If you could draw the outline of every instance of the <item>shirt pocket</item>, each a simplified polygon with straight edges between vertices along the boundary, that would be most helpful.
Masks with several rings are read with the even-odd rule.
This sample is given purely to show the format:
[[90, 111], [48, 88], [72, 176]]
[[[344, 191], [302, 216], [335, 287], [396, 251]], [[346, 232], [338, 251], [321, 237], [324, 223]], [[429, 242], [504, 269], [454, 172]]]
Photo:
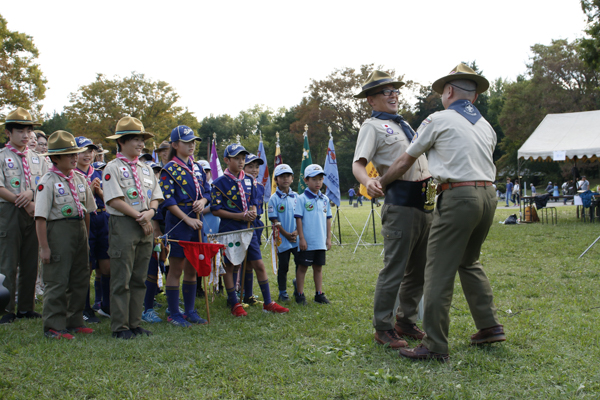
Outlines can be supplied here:
[[385, 139], [385, 143], [389, 145], [392, 145], [397, 143], [401, 141], [402, 139], [399, 134], [394, 134], [396, 135], [387, 135]]

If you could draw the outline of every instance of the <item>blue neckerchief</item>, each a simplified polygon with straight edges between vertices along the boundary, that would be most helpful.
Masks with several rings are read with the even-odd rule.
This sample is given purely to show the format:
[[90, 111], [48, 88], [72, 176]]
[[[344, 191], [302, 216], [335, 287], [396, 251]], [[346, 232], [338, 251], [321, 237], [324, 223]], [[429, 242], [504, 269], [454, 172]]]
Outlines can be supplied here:
[[287, 194], [283, 192], [277, 187], [276, 192], [277, 195], [282, 199], [284, 199], [289, 196], [289, 197], [294, 198], [295, 196], [295, 194], [291, 188], [289, 188], [289, 192]]
[[305, 192], [306, 197], [310, 198], [308, 199], [313, 199], [318, 197], [319, 199], [323, 199], [323, 195], [320, 191], [316, 194], [312, 192], [309, 188], [306, 188], [304, 194]]
[[482, 116], [478, 109], [468, 100], [464, 99], [454, 101], [448, 108], [456, 111], [474, 125]]
[[409, 141], [411, 143], [415, 134], [414, 130], [410, 126], [404, 119], [403, 117], [397, 114], [392, 114], [384, 112], [377, 111], [373, 111], [371, 117], [380, 119], [385, 120], [391, 120], [395, 122], [400, 125]]

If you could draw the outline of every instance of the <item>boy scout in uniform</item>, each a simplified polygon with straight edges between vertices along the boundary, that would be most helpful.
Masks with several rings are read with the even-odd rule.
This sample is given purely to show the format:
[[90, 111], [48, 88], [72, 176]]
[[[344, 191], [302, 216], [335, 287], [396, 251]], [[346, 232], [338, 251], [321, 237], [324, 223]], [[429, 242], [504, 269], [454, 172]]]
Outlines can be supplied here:
[[429, 235], [424, 290], [424, 319], [423, 324], [426, 334], [419, 346], [413, 349], [401, 349], [400, 354], [405, 357], [418, 360], [434, 359], [441, 361], [448, 360], [449, 311], [452, 299], [456, 272], [460, 275], [461, 284], [478, 332], [471, 336], [471, 344], [493, 343], [506, 340], [503, 327], [498, 320], [490, 284], [479, 260], [481, 247], [486, 238], [492, 223], [497, 204], [493, 183], [496, 171], [492, 158], [497, 139], [494, 130], [473, 104], [479, 94], [485, 92], [489, 86], [489, 82], [464, 64], [460, 64], [447, 75], [434, 82], [431, 88], [440, 94], [445, 110], [433, 114], [424, 120], [418, 131], [418, 135], [402, 156], [397, 159], [380, 181], [382, 188], [409, 169], [420, 155], [428, 151], [430, 172], [437, 182], [439, 195]]
[[108, 163], [103, 172], [103, 186], [106, 209], [110, 215], [109, 224], [109, 249], [111, 276], [110, 292], [111, 314], [111, 329], [115, 338], [126, 339], [143, 334], [150, 335], [150, 332], [140, 327], [146, 289], [145, 282], [149, 263], [153, 247], [153, 228], [151, 220], [156, 215], [159, 202], [163, 200], [162, 192], [151, 168], [138, 159], [144, 147], [144, 140], [151, 138], [153, 134], [144, 131], [143, 124], [137, 118], [125, 117], [118, 121], [115, 135], [107, 137], [117, 141], [117, 158]]
[[45, 265], [43, 269], [43, 279], [46, 285], [43, 300], [43, 322], [45, 337], [73, 339], [69, 332], [92, 334], [93, 330], [84, 326], [83, 314], [89, 285], [88, 248], [89, 213], [97, 210], [93, 194], [84, 177], [73, 171], [77, 164], [77, 154], [87, 149], [78, 147], [73, 136], [67, 132], [58, 130], [49, 137], [48, 153], [42, 156], [50, 156], [53, 164], [49, 171], [39, 180], [35, 211], [37, 235], [41, 250], [40, 254], [42, 261]]
[[[408, 343], [399, 336], [420, 339], [425, 335], [416, 325], [418, 305], [423, 293], [424, 272], [426, 260], [427, 240], [432, 219], [433, 203], [427, 205], [427, 192], [430, 175], [426, 157], [422, 154], [413, 167], [388, 185], [382, 212], [382, 233], [384, 237], [384, 267], [379, 273], [375, 292], [373, 325], [375, 329], [375, 341], [381, 344], [389, 344], [390, 348], [406, 347]], [[362, 183], [373, 197], [382, 196], [382, 192], [373, 192], [373, 186], [376, 181], [368, 176], [366, 169], [367, 163], [372, 161], [379, 174], [383, 175], [397, 158], [405, 152], [416, 134], [398, 113], [399, 89], [404, 83], [393, 79], [389, 74], [381, 71], [374, 71], [363, 84], [362, 91], [354, 97], [367, 99], [373, 110], [371, 117], [362, 124], [358, 137], [354, 157], [353, 172], [358, 181]], [[395, 300], [399, 299], [399, 306], [394, 313]]]
[[[5, 285], [10, 294], [10, 302], [4, 311], [8, 312], [0, 320], [0, 324], [12, 323], [17, 318], [42, 318], [39, 313], [34, 312], [34, 301], [38, 262], [38, 243], [36, 235], [34, 219], [36, 187], [39, 180], [48, 170], [48, 166], [42, 157], [27, 148], [27, 144], [34, 126], [40, 126], [32, 118], [29, 112], [20, 107], [6, 116], [5, 131], [9, 139], [7, 146], [0, 151], [0, 272], [6, 276]], [[18, 290], [19, 296], [18, 307], [15, 302], [17, 275], [17, 266], [19, 266]], [[15, 315], [15, 307], [18, 311]]]

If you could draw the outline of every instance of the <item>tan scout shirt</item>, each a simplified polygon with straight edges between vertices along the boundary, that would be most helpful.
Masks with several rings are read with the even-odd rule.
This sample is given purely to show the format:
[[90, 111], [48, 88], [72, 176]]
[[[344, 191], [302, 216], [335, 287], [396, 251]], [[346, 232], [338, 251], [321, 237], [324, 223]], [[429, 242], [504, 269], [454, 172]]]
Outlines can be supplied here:
[[163, 201], [163, 196], [162, 191], [151, 168], [139, 160], [137, 164], [137, 171], [144, 197], [144, 201], [142, 202], [137, 191], [131, 168], [128, 164], [118, 159], [114, 159], [107, 164], [103, 172], [103, 182], [104, 200], [107, 212], [111, 215], [124, 216], [124, 214], [109, 206], [108, 204], [110, 200], [121, 197], [126, 203], [139, 212], [149, 210], [151, 200], [156, 200]]
[[[372, 161], [380, 176], [387, 172], [392, 163], [406, 151], [410, 144], [408, 139], [401, 128], [396, 122], [389, 120], [383, 120], [376, 118], [369, 118], [363, 124], [360, 129], [357, 140], [353, 161], [357, 161], [362, 158], [366, 159], [367, 163]], [[399, 180], [410, 181], [421, 181], [431, 177], [428, 167], [427, 158], [422, 154], [413, 165]]]
[[[40, 217], [45, 218], [48, 222], [68, 218], [75, 218], [79, 217], [78, 210], [67, 180], [52, 172], [47, 172], [41, 179], [38, 184], [38, 192], [35, 207], [35, 217]], [[78, 173], [74, 173], [73, 183], [78, 193], [79, 199], [85, 213], [89, 213], [96, 210], [96, 205], [93, 194], [85, 178]]]
[[417, 157], [428, 151], [429, 166], [433, 177], [438, 183], [451, 182], [478, 181], [495, 181], [496, 170], [493, 160], [493, 153], [497, 140], [496, 133], [488, 122], [482, 117], [474, 125], [456, 111], [452, 110], [444, 110], [433, 114], [424, 120], [418, 130], [418, 135], [406, 152], [413, 157]]
[[[43, 158], [33, 150], [29, 150], [27, 154], [27, 159], [31, 174], [31, 180], [28, 188], [25, 182], [25, 176], [22, 163], [22, 158], [6, 147], [0, 150], [0, 187], [4, 187], [12, 193], [17, 195], [26, 190], [32, 189], [34, 193], [34, 200], [36, 194], [37, 184], [42, 176], [49, 170], [48, 166]], [[4, 199], [0, 198], [0, 202], [8, 202]]]

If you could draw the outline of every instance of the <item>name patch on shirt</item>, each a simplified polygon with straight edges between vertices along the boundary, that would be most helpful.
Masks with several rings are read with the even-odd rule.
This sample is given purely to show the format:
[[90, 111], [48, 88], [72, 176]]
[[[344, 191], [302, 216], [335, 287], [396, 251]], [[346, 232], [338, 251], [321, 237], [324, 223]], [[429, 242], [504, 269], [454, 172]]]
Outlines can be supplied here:
[[149, 185], [153, 184], [152, 183], [152, 180], [148, 178], [144, 178], [144, 182], [148, 184]]
[[148, 175], [149, 177], [149, 170], [146, 168], [142, 168], [142, 171], [144, 175]]
[[33, 157], [31, 158], [32, 162], [32, 163], [37, 164], [41, 163], [40, 162], [38, 157]]
[[247, 185], [251, 185], [252, 183], [251, 179], [247, 178], [245, 180], [245, 184]]
[[80, 193], [84, 193], [85, 192], [85, 188], [84, 184], [78, 184], [78, 189]]

